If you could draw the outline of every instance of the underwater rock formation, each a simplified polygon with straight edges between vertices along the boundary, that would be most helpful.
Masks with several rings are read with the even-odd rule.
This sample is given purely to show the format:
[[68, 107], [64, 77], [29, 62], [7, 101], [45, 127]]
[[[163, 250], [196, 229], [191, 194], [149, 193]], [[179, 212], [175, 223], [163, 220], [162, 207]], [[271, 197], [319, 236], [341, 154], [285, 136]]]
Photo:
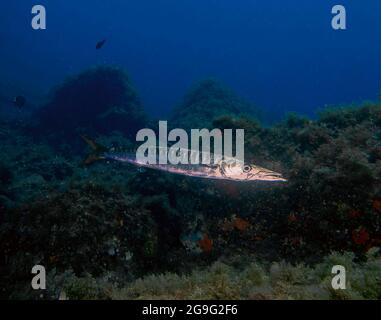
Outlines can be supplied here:
[[287, 174], [288, 183], [274, 200], [270, 210], [260, 205], [269, 194], [260, 200], [257, 195], [254, 211], [272, 211], [273, 232], [277, 237], [281, 235], [282, 249], [287, 256], [299, 259], [303, 256], [315, 257], [319, 254], [325, 254], [333, 250], [352, 250], [361, 255], [374, 246], [379, 246], [381, 235], [381, 216], [377, 208], [381, 190], [381, 141], [380, 137], [381, 121], [381, 104], [366, 104], [360, 108], [350, 108], [330, 110], [321, 113], [317, 122], [292, 115], [282, 123], [270, 128], [262, 128], [256, 123], [249, 124], [246, 118], [237, 119], [226, 117], [215, 122], [215, 126], [222, 127], [250, 126], [252, 130], [246, 130], [246, 154], [248, 162], [258, 163]]
[[[379, 281], [381, 274], [381, 257], [372, 252], [367, 253], [367, 263], [359, 263], [354, 260], [354, 255], [349, 252], [343, 254], [335, 253], [328, 255], [317, 264], [309, 267], [305, 264], [293, 265], [284, 261], [268, 263], [264, 263], [252, 255], [242, 255], [236, 254], [228, 258], [222, 258], [207, 267], [197, 268], [186, 274], [165, 273], [161, 274], [150, 274], [133, 281], [120, 283], [110, 274], [100, 277], [95, 277], [88, 274], [78, 277], [71, 270], [61, 274], [53, 270], [48, 273], [49, 286], [44, 294], [46, 299], [79, 300], [184, 300], [308, 300], [361, 300], [365, 299], [376, 300], [381, 298], [381, 287]], [[332, 290], [332, 277], [331, 270], [333, 265], [343, 265], [348, 271], [347, 280], [350, 285], [346, 290]]]
[[100, 187], [90, 185], [81, 189], [70, 190], [64, 193], [57, 193], [27, 205], [7, 211], [3, 222], [0, 228], [1, 249], [0, 262], [1, 267], [4, 272], [1, 281], [7, 281], [6, 274], [11, 275], [13, 281], [22, 281], [31, 272], [27, 270], [29, 265], [42, 264], [50, 270], [54, 269], [61, 273], [71, 269], [77, 275], [88, 273], [95, 275], [100, 275], [109, 270], [118, 270], [127, 278], [142, 272], [141, 259], [148, 260], [157, 253], [157, 227], [148, 210], [139, 206], [133, 198], [114, 192], [107, 191]]
[[109, 133], [113, 131], [120, 131], [128, 136], [134, 136], [137, 130], [141, 129], [146, 124], [146, 116], [138, 96], [125, 72], [118, 68], [106, 66], [101, 66], [83, 72], [78, 75], [68, 79], [55, 90], [50, 101], [39, 110], [38, 117], [40, 120], [40, 128], [45, 132], [61, 134], [65, 137], [73, 137], [80, 131], [85, 131], [89, 133]]
[[228, 115], [241, 115], [245, 114], [259, 117], [259, 111], [250, 104], [237, 96], [233, 91], [215, 79], [208, 79], [195, 84], [185, 96], [182, 103], [174, 109], [171, 116], [170, 125], [173, 127], [186, 129], [197, 128], [212, 128], [212, 121], [219, 116]]
[[[134, 287], [145, 282], [148, 274], [154, 273], [147, 283], [160, 283], [161, 273], [173, 272], [167, 276], [168, 282], [179, 279], [180, 292], [168, 296], [194, 297], [182, 286], [188, 274], [192, 277], [214, 277], [213, 266], [208, 269], [216, 260], [230, 259], [235, 256], [247, 257], [254, 252], [256, 259], [270, 263], [285, 260], [290, 264], [301, 263], [314, 266], [311, 272], [320, 272], [322, 260], [333, 251], [349, 252], [356, 261], [366, 261], [369, 252], [374, 252], [378, 264], [381, 241], [381, 104], [374, 103], [355, 108], [326, 110], [315, 121], [293, 115], [274, 127], [265, 127], [252, 117], [231, 115], [216, 116], [211, 124], [216, 128], [245, 129], [245, 146], [246, 160], [284, 174], [289, 180], [280, 186], [270, 186], [219, 181], [207, 181], [148, 170], [113, 162], [99, 162], [90, 167], [81, 166], [81, 157], [72, 152], [71, 146], [59, 143], [56, 149], [43, 141], [35, 139], [11, 125], [5, 127], [0, 151], [0, 265], [6, 282], [14, 284], [1, 296], [8, 297], [36, 297], [31, 292], [28, 266], [41, 262], [48, 266], [54, 294], [43, 298], [56, 298], [63, 286], [71, 298], [161, 297], [162, 293]], [[235, 285], [236, 291], [224, 290], [216, 285], [211, 293], [206, 286], [200, 296], [208, 298], [277, 298], [296, 297], [294, 290], [285, 296], [274, 287], [272, 282], [264, 281], [274, 289], [258, 288], [259, 292], [246, 292], [246, 275]], [[132, 146], [123, 133], [114, 133], [97, 138], [100, 143], [117, 149]], [[376, 297], [379, 291], [377, 285], [369, 295], [360, 285], [354, 297]], [[112, 295], [102, 286], [111, 287], [110, 281], [126, 286], [127, 281], [135, 281], [122, 290], [115, 289]], [[250, 262], [243, 259], [233, 265], [251, 274]], [[323, 289], [317, 298], [340, 298]], [[285, 271], [299, 272], [297, 267], [288, 265]], [[236, 270], [226, 274], [234, 282]], [[361, 265], [352, 265], [360, 273]], [[205, 268], [200, 274], [198, 268]]]
[[[380, 257], [371, 252], [368, 255], [368, 261], [363, 264], [355, 263], [353, 254], [349, 253], [341, 254], [336, 253], [326, 256], [320, 263], [310, 267], [303, 264], [294, 266], [283, 261], [279, 262], [274, 262], [269, 265], [263, 264], [252, 256], [234, 256], [229, 259], [222, 259], [214, 263], [209, 268], [197, 269], [188, 275], [178, 275], [171, 273], [156, 275], [149, 275], [133, 282], [122, 288], [115, 288], [109, 291], [109, 299], [183, 299], [206, 300], [213, 299], [230, 300], [234, 299], [241, 300], [312, 300], [336, 300], [381, 299], [381, 287], [378, 280], [381, 275]], [[346, 290], [333, 290], [331, 284], [332, 277], [329, 271], [335, 263], [345, 266], [346, 270], [352, 270], [347, 280], [352, 285]], [[102, 282], [92, 279], [93, 283], [97, 283], [98, 291], [102, 286]], [[79, 291], [71, 291], [74, 296]], [[99, 291], [106, 294], [104, 289]], [[80, 284], [82, 279], [77, 279]], [[68, 287], [68, 292], [73, 286]]]

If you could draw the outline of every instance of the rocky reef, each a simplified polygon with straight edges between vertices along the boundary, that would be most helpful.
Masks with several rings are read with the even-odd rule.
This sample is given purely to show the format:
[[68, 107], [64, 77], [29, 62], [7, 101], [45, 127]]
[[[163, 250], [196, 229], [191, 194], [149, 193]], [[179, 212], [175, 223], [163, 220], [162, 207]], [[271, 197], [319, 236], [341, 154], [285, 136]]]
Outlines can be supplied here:
[[130, 137], [134, 137], [137, 131], [146, 125], [147, 117], [144, 111], [140, 100], [127, 75], [123, 70], [116, 67], [102, 66], [90, 69], [70, 78], [52, 91], [50, 101], [39, 110], [37, 117], [40, 121], [39, 128], [44, 134], [49, 135], [54, 131], [54, 138], [60, 135], [68, 141], [69, 141], [79, 133], [84, 131], [90, 134], [109, 133], [113, 131], [119, 131]]
[[[247, 142], [246, 146], [248, 161], [281, 171], [288, 177], [289, 182], [271, 208], [271, 212], [276, 212], [277, 217], [272, 217], [273, 221], [279, 221], [284, 214], [283, 222], [278, 227], [276, 233], [286, 235], [283, 246], [290, 256], [300, 257], [302, 252], [310, 251], [310, 255], [316, 255], [334, 250], [353, 250], [357, 252], [365, 251], [374, 245], [380, 245], [381, 227], [381, 213], [379, 203], [381, 182], [380, 133], [381, 105], [377, 104], [367, 104], [359, 108], [349, 108], [330, 110], [321, 113], [317, 122], [292, 115], [283, 123], [271, 128], [260, 128], [257, 123], [251, 123], [246, 119], [223, 118], [216, 121], [215, 125], [222, 127], [248, 127], [246, 138]], [[257, 206], [261, 202], [256, 200], [256, 211], [268, 210]]]
[[[203, 269], [198, 269], [186, 275], [181, 275], [170, 273], [155, 275], [150, 275], [132, 282], [125, 287], [105, 286], [105, 279], [95, 279], [91, 277], [77, 278], [72, 275], [68, 277], [64, 289], [67, 299], [112, 299], [116, 300], [133, 299], [165, 299], [176, 300], [187, 299], [206, 300], [210, 299], [233, 300], [324, 300], [349, 300], [380, 299], [381, 289], [379, 279], [381, 275], [380, 258], [369, 252], [366, 264], [353, 263], [353, 255], [349, 253], [343, 254], [334, 253], [324, 258], [322, 262], [312, 268], [303, 264], [292, 265], [284, 261], [273, 263], [264, 263], [249, 257], [244, 258], [239, 256], [233, 257], [228, 261], [222, 259], [213, 263], [210, 267]], [[348, 281], [351, 287], [341, 291], [333, 290], [331, 284], [332, 277], [327, 275], [326, 270], [337, 264], [344, 266], [350, 275]]]
[[260, 111], [249, 103], [238, 96], [229, 88], [222, 83], [215, 79], [207, 79], [194, 84], [193, 86], [185, 96], [181, 104], [174, 109], [171, 116], [170, 123], [172, 127], [185, 129], [198, 128], [212, 128], [212, 121], [219, 116], [228, 115], [236, 115], [244, 114], [259, 117]]
[[[23, 127], [11, 122], [2, 124], [0, 152], [0, 240], [1, 298], [41, 298], [30, 287], [30, 270], [33, 265], [42, 264], [47, 267], [49, 287], [42, 298], [56, 300], [61, 294], [70, 299], [140, 299], [144, 298], [285, 299], [381, 299], [381, 290], [378, 279], [381, 273], [380, 257], [381, 235], [381, 104], [377, 102], [356, 107], [326, 110], [315, 120], [292, 115], [279, 124], [270, 127], [264, 126], [249, 111], [250, 106], [215, 82], [209, 80], [200, 84], [185, 97], [183, 106], [174, 111], [175, 126], [188, 127], [245, 128], [245, 146], [247, 161], [283, 173], [289, 181], [283, 184], [252, 183], [248, 184], [224, 181], [211, 181], [140, 169], [122, 163], [100, 162], [84, 167], [82, 161], [85, 152], [78, 152], [68, 141], [80, 132], [97, 133], [98, 142], [113, 148], [131, 148], [134, 131], [147, 121], [142, 107], [124, 73], [117, 69], [102, 67], [82, 73], [56, 89], [52, 99], [37, 115], [44, 135], [32, 135]], [[341, 263], [351, 270], [351, 289], [342, 295], [329, 289], [327, 285], [333, 263]], [[122, 109], [121, 113], [115, 112], [114, 106]]]

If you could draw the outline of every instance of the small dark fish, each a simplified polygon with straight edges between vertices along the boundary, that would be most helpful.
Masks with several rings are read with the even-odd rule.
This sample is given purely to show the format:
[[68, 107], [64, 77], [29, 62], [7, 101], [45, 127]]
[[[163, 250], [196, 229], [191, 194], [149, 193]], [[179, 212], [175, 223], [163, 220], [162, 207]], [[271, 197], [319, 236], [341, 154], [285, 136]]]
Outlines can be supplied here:
[[19, 108], [22, 108], [24, 105], [25, 107], [26, 101], [25, 97], [21, 96], [16, 96], [13, 101], [13, 104]]
[[101, 49], [104, 45], [106, 41], [106, 39], [105, 39], [101, 41], [100, 41], [96, 44], [96, 48], [97, 50]]

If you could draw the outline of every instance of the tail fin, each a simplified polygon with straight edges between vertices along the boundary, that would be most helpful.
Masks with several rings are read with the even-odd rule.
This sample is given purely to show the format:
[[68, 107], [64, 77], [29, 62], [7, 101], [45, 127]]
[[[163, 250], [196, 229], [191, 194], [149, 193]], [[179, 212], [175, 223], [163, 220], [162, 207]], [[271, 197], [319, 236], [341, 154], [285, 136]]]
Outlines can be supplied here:
[[95, 141], [88, 137], [84, 135], [81, 135], [81, 138], [90, 146], [93, 151], [93, 152], [89, 154], [83, 162], [83, 164], [88, 165], [100, 160], [103, 160], [104, 158], [101, 154], [109, 149], [107, 149], [107, 148], [95, 142]]

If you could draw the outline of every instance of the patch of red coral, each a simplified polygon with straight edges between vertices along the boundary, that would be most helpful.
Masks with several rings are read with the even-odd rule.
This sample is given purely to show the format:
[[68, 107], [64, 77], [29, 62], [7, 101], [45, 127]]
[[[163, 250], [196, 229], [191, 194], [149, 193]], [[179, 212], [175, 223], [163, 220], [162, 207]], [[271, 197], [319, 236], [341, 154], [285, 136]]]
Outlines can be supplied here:
[[373, 199], [373, 208], [380, 213], [381, 213], [381, 198], [377, 197]]
[[204, 253], [210, 253], [213, 247], [213, 239], [212, 241], [206, 233], [203, 238], [198, 243], [198, 244], [200, 248]]
[[368, 232], [365, 227], [360, 227], [359, 229], [355, 230], [352, 231], [352, 239], [355, 244], [359, 245], [363, 245], [367, 243], [370, 239], [370, 236]]
[[235, 228], [240, 231], [244, 231], [249, 228], [250, 224], [247, 220], [237, 217], [234, 221], [233, 223]]

